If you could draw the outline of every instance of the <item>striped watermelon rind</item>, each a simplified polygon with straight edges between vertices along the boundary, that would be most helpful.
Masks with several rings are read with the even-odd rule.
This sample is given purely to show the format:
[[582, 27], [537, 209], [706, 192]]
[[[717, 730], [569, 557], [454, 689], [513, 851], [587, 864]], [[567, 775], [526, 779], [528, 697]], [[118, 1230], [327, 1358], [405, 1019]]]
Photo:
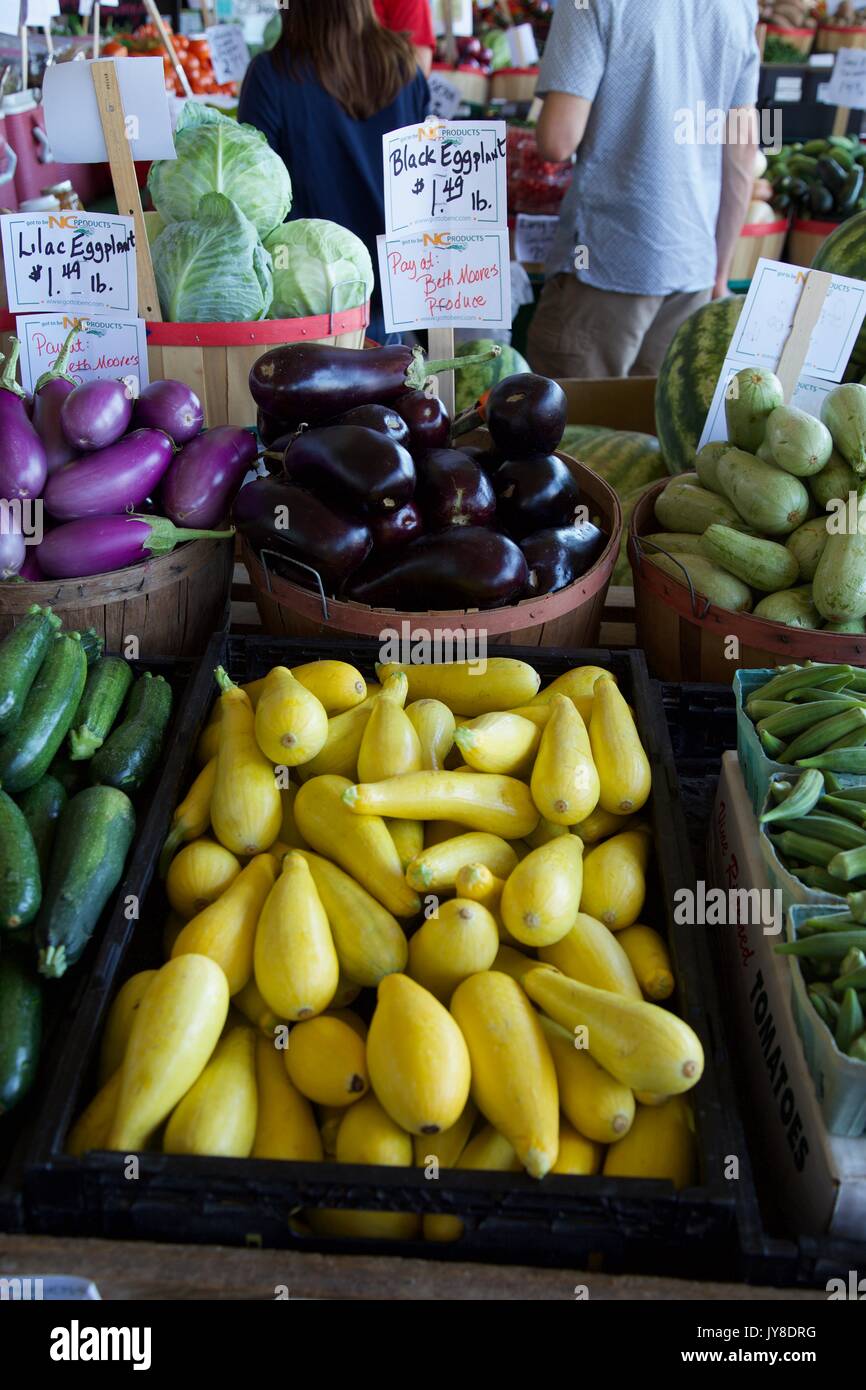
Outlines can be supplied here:
[[[866, 280], [866, 212], [861, 212], [839, 225], [836, 229], [820, 246], [812, 262], [812, 268], [861, 280]], [[852, 362], [866, 367], [866, 324], [861, 330], [852, 353]]]
[[489, 338], [464, 342], [458, 345], [455, 351], [457, 357], [480, 354], [495, 346], [502, 348], [500, 354], [486, 362], [462, 368], [455, 368], [455, 404], [458, 414], [473, 407], [483, 394], [504, 378], [512, 375], [531, 372], [531, 368], [525, 358], [515, 349], [509, 345], [496, 343]]
[[693, 470], [697, 448], [740, 314], [745, 301], [743, 296], [714, 300], [705, 305], [682, 324], [672, 340], [659, 374], [655, 399], [656, 425], [659, 442], [669, 473], [676, 474]]
[[574, 457], [580, 457], [580, 451], [594, 440], [612, 435], [617, 432], [608, 427], [585, 425], [568, 425], [560, 442], [559, 451]]
[[639, 432], [621, 431], [597, 437], [586, 442], [578, 454], [579, 459], [612, 486], [622, 498], [648, 483], [667, 476], [667, 468], [656, 437]]

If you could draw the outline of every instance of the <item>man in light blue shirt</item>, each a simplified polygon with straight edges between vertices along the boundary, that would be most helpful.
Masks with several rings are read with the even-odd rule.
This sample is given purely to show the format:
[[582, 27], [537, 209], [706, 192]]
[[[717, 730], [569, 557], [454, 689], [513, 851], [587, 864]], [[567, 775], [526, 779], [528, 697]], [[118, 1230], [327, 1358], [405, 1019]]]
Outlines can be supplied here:
[[529, 334], [529, 357], [535, 370], [557, 378], [655, 375], [675, 330], [701, 304], [726, 293], [731, 260], [751, 196], [757, 140], [756, 102], [759, 70], [756, 0], [559, 0], [541, 66], [538, 94], [546, 98], [536, 133], [542, 158], [564, 161], [577, 151], [576, 170], [562, 209], [558, 235], [547, 267], [548, 279]]

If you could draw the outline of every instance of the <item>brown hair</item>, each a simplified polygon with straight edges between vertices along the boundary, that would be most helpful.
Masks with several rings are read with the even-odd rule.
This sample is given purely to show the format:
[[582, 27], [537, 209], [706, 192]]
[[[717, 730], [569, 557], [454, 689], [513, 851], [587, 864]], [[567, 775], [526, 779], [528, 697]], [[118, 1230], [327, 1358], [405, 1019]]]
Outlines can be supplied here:
[[363, 121], [388, 106], [413, 78], [417, 65], [414, 49], [408, 37], [394, 33], [380, 25], [374, 13], [371, 0], [289, 0], [288, 7], [282, 10], [282, 33], [271, 54], [276, 66], [293, 76], [301, 76], [305, 65], [311, 66], [325, 89], [351, 117]]

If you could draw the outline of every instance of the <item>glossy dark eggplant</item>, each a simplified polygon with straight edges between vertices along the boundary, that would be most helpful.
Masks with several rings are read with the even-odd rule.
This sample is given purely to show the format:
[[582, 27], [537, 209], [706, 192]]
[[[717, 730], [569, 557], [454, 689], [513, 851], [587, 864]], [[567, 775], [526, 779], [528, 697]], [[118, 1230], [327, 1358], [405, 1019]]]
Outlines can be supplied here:
[[282, 438], [292, 433], [281, 419], [271, 415], [259, 408], [257, 412], [257, 429], [265, 446], [269, 447]]
[[491, 522], [496, 512], [496, 497], [491, 482], [479, 466], [463, 452], [451, 449], [434, 449], [419, 457], [417, 464], [418, 478], [418, 500], [426, 526], [430, 531], [453, 526], [483, 526]]
[[408, 446], [414, 454], [433, 449], [446, 448], [450, 442], [452, 420], [438, 396], [429, 397], [424, 390], [414, 390], [400, 396], [394, 403], [394, 408], [407, 425], [411, 441]]
[[528, 567], [520, 548], [503, 535], [483, 528], [453, 527], [446, 531], [420, 537], [393, 556], [372, 556], [354, 576], [344, 590], [344, 597], [373, 606], [414, 611], [501, 607], [513, 601], [522, 593], [528, 579]]
[[355, 425], [371, 429], [388, 437], [404, 448], [410, 449], [410, 433], [409, 426], [396, 409], [381, 405], [371, 404], [357, 407], [329, 422], [332, 425]]
[[521, 458], [550, 453], [559, 446], [567, 423], [567, 399], [561, 386], [554, 380], [532, 373], [520, 373], [503, 379], [492, 388], [481, 407], [462, 416], [454, 431], [458, 436], [486, 421], [493, 444], [506, 458]]
[[609, 537], [589, 521], [578, 525], [537, 532], [521, 541], [520, 546], [529, 567], [529, 576], [523, 597], [534, 597], [555, 592], [571, 584], [589, 571], [603, 552]]
[[416, 501], [412, 500], [394, 511], [370, 516], [369, 521], [375, 552], [395, 549], [406, 544], [424, 533], [424, 522]]
[[567, 465], [554, 455], [542, 455], [529, 458], [506, 461], [494, 475], [493, 484], [496, 493], [498, 522], [504, 530], [517, 541], [540, 530], [563, 527], [571, 523], [580, 500], [580, 490]]
[[494, 474], [506, 460], [504, 456], [490, 444], [484, 445], [477, 445], [461, 444], [457, 446], [461, 452], [465, 453], [489, 475]]
[[298, 561], [319, 573], [327, 593], [334, 594], [363, 562], [371, 548], [372, 538], [368, 527], [361, 521], [338, 510], [301, 488], [285, 484], [272, 477], [258, 478], [244, 486], [236, 497], [232, 510], [232, 522], [259, 555], [264, 548], [269, 552], [264, 558], [269, 568], [301, 587], [315, 589], [317, 585], [312, 575], [293, 561]]
[[394, 510], [413, 497], [416, 484], [415, 464], [408, 451], [379, 432], [358, 425], [337, 425], [308, 431], [298, 435], [285, 450], [283, 468], [284, 481], [314, 490], [321, 497], [370, 513]]

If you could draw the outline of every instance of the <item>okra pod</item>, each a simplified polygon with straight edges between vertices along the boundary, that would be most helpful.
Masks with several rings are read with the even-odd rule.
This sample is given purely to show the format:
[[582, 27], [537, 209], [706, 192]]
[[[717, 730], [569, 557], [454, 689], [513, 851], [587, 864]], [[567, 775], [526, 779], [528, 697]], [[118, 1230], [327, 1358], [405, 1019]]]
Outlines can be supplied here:
[[864, 1015], [854, 988], [847, 988], [843, 996], [838, 1020], [836, 1024], [835, 1037], [836, 1043], [842, 1053], [847, 1053], [857, 1037], [864, 1031]]
[[746, 710], [752, 720], [757, 722], [774, 714], [790, 710], [791, 705], [784, 701], [770, 701], [750, 699], [747, 703]]
[[759, 733], [766, 732], [778, 738], [790, 739], [806, 730], [835, 715], [847, 712], [850, 708], [859, 707], [860, 702], [855, 706], [847, 701], [833, 699], [825, 701], [803, 704], [788, 704], [783, 702], [782, 710], [762, 719], [756, 726]]
[[825, 785], [828, 793], [835, 795], [842, 795], [846, 794], [841, 784], [836, 776], [831, 772], [825, 772]]
[[859, 925], [850, 913], [843, 912], [818, 916], [800, 922], [798, 928], [798, 935], [811, 935], [856, 928]]
[[[816, 805], [823, 792], [824, 780], [820, 772], [813, 769], [802, 774], [788, 795], [776, 806], [761, 816], [762, 824], [807, 816]], [[775, 788], [776, 783], [770, 785]]]
[[862, 1033], [855, 1041], [849, 1049], [848, 1055], [857, 1060], [866, 1062], [866, 1033]]
[[840, 739], [861, 729], [866, 733], [866, 710], [858, 706], [822, 720], [804, 731], [788, 745], [778, 759], [785, 763], [794, 763], [801, 759], [809, 758], [826, 750]]
[[866, 873], [866, 846], [843, 851], [837, 854], [827, 866], [832, 876], [847, 882], [860, 877]]
[[846, 894], [846, 900], [853, 919], [859, 923], [866, 923], [866, 891], [859, 891]]
[[817, 804], [819, 810], [825, 810], [829, 813], [843, 816], [861, 825], [866, 825], [866, 805], [858, 801], [835, 795], [823, 795]]
[[848, 683], [852, 691], [858, 691], [866, 693], [866, 671], [862, 668], [852, 668], [851, 677]]
[[828, 869], [831, 861], [839, 856], [833, 846], [824, 841], [805, 836], [792, 831], [785, 831], [779, 835], [771, 836], [774, 845], [787, 859], [804, 861], [808, 864]]
[[813, 837], [844, 850], [856, 849], [866, 844], [866, 830], [843, 818], [830, 815], [822, 815], [814, 812], [808, 816], [785, 822], [786, 828], [807, 837]]
[[839, 978], [855, 974], [859, 971], [866, 968], [866, 954], [859, 948], [851, 948], [846, 954], [841, 963], [839, 970]]
[[832, 989], [830, 985], [822, 983], [815, 983], [809, 985], [808, 991], [810, 995], [815, 994], [819, 995], [824, 998], [832, 997]]
[[866, 723], [862, 727], [856, 728], [851, 732], [840, 738], [830, 745], [825, 751], [834, 753], [837, 749], [863, 747], [866, 742]]
[[822, 996], [814, 994], [811, 989], [809, 992], [809, 999], [815, 1011], [820, 1019], [827, 1025], [831, 1026], [831, 1015], [825, 999]]
[[845, 990], [849, 988], [856, 991], [866, 988], [866, 968], [845, 976], [838, 976], [833, 982], [833, 990], [836, 995], [844, 994]]
[[795, 956], [817, 961], [837, 960], [841, 961], [852, 947], [861, 948], [866, 945], [866, 928], [847, 932], [829, 933], [818, 936], [778, 944], [775, 948], [777, 954]]
[[788, 779], [774, 779], [770, 785], [770, 792], [774, 800], [777, 804], [785, 800], [791, 793], [793, 789], [793, 785]]
[[838, 1019], [840, 1010], [840, 1006], [837, 1000], [832, 998], [828, 998], [824, 1001], [830, 1014], [831, 1022], [830, 1026], [834, 1027], [835, 1023]]
[[765, 754], [772, 760], [778, 760], [785, 749], [785, 742], [781, 739], [764, 731], [758, 734], [759, 740]]
[[825, 774], [825, 784], [827, 788], [833, 795], [837, 795], [845, 799], [862, 803], [866, 806], [866, 786], [853, 786], [843, 787], [832, 773]]
[[838, 749], [832, 752], [824, 752], [812, 757], [797, 759], [797, 766], [804, 768], [817, 768], [823, 771], [828, 771], [853, 774], [866, 774], [866, 748], [862, 747]]
[[770, 699], [774, 700], [791, 697], [793, 692], [809, 687], [815, 687], [840, 676], [853, 677], [853, 670], [848, 664], [832, 665], [817, 665], [796, 667], [779, 674], [753, 692], [750, 698]]
[[862, 697], [856, 694], [849, 694], [846, 688], [848, 681], [848, 677], [837, 677], [836, 680], [820, 687], [808, 687], [795, 693], [791, 698], [796, 703], [811, 703], [824, 701], [829, 698], [845, 700], [849, 704], [856, 704], [861, 702]]
[[796, 876], [805, 886], [819, 891], [840, 894], [839, 881], [833, 878], [824, 867], [810, 866], [796, 871]]

